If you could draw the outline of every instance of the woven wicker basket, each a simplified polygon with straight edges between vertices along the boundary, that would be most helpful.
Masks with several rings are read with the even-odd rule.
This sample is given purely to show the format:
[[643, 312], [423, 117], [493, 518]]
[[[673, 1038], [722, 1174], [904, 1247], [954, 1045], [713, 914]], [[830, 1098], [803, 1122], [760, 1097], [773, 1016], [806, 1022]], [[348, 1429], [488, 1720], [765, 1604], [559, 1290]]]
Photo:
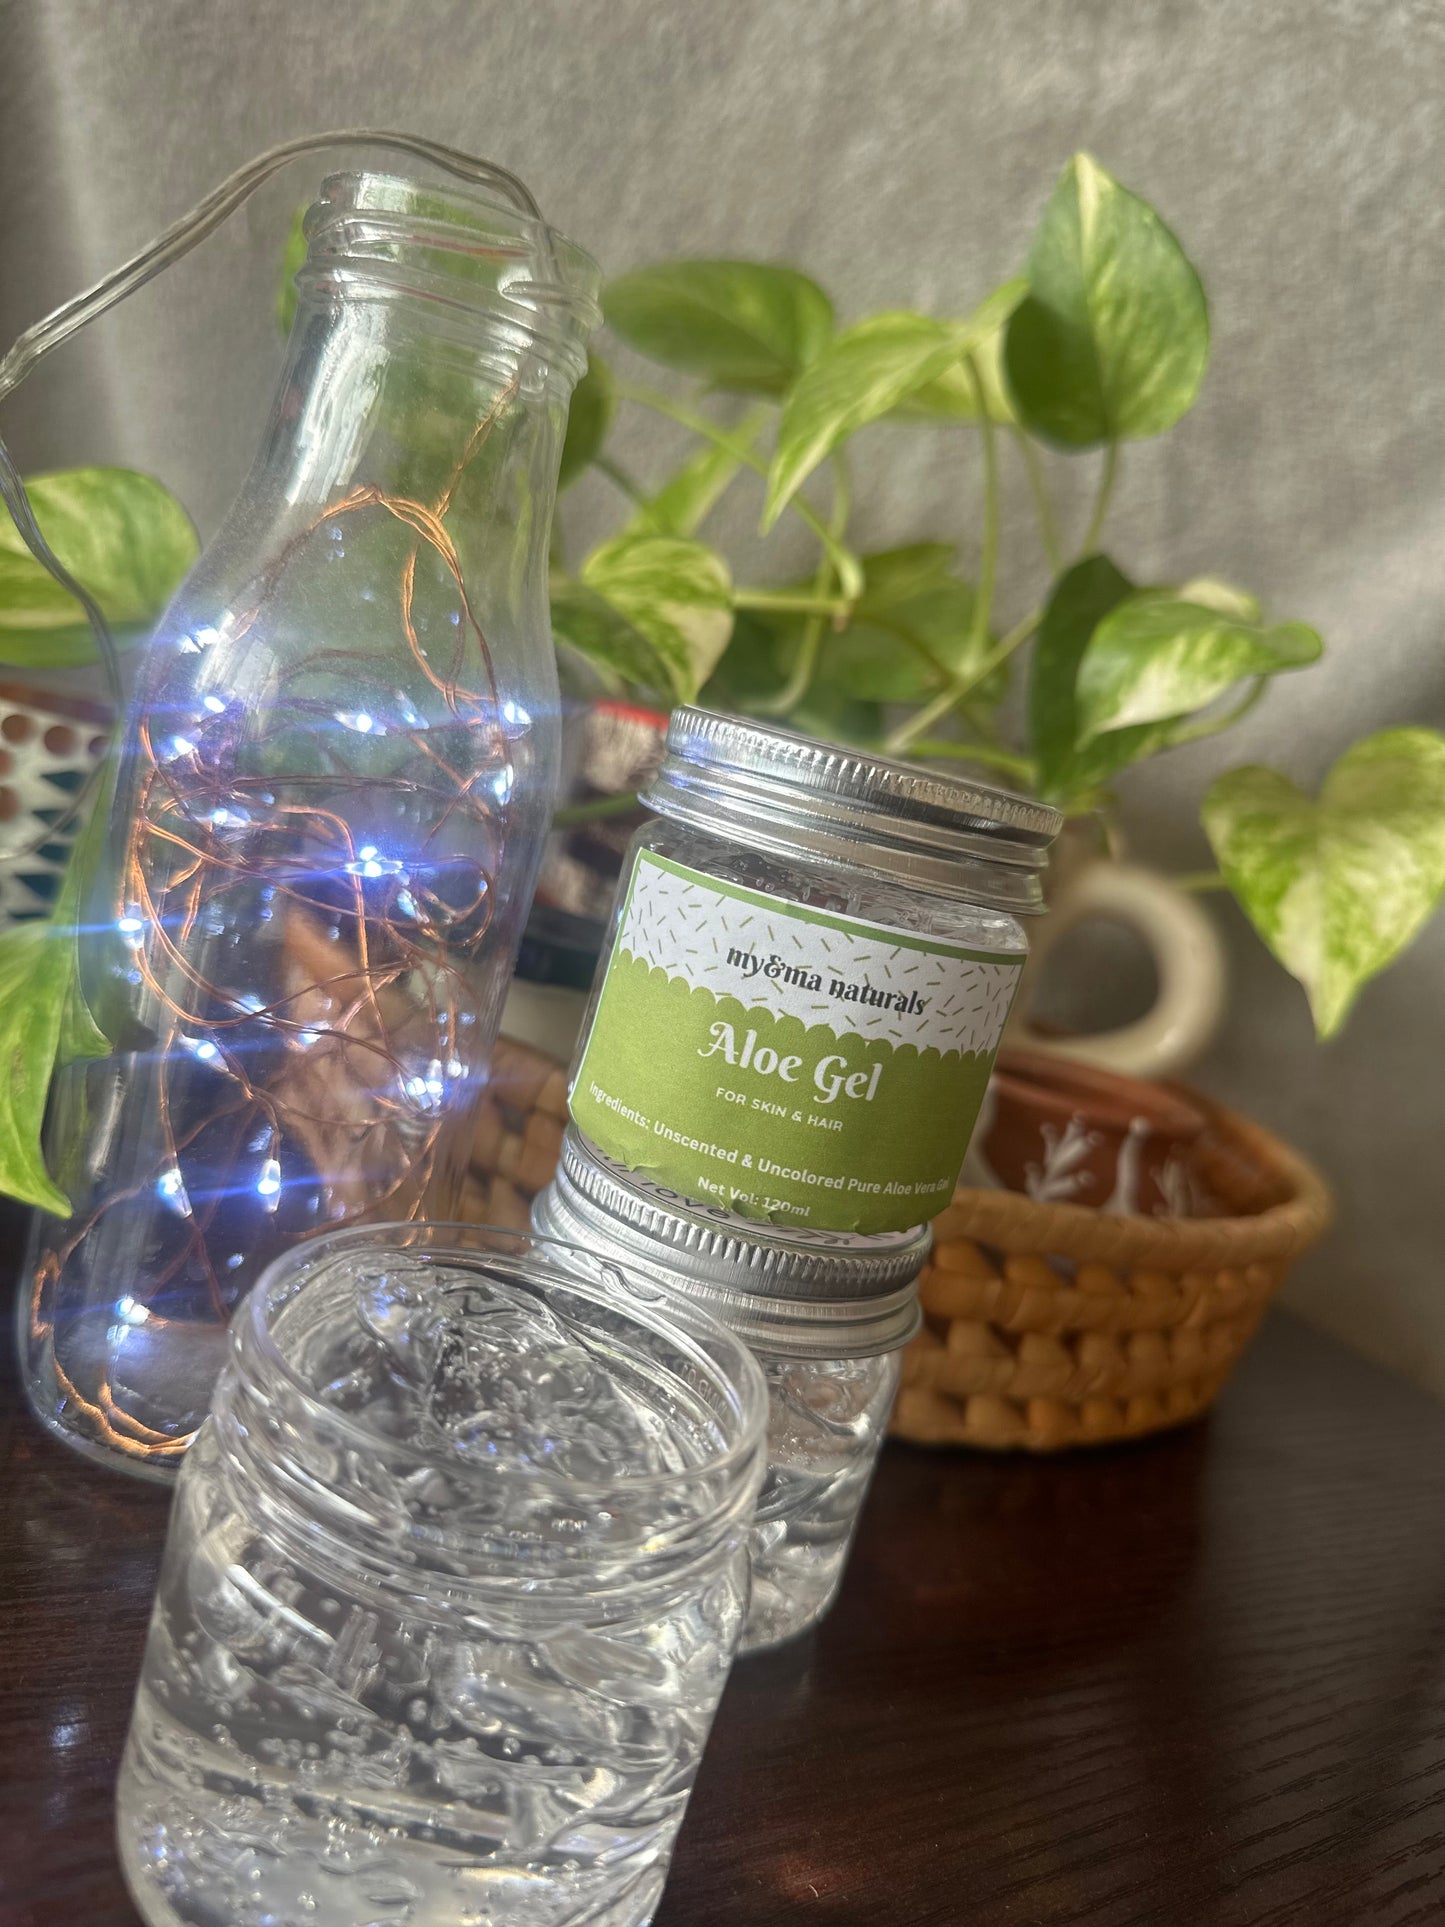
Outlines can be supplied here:
[[936, 1248], [920, 1287], [927, 1324], [905, 1356], [902, 1386], [890, 1429], [913, 1442], [1041, 1451], [1127, 1439], [1185, 1423], [1209, 1408], [1291, 1264], [1325, 1230], [1331, 1215], [1330, 1193], [1310, 1166], [1265, 1130], [1190, 1093], [1212, 1122], [1191, 1153], [1197, 1177], [1229, 1216], [1177, 1220], [1109, 1215], [1072, 1204], [1039, 1204], [1015, 1192], [962, 1190], [935, 1224]]
[[566, 1072], [559, 1063], [530, 1046], [502, 1037], [494, 1052], [487, 1092], [479, 1114], [462, 1208], [464, 1219], [515, 1230], [528, 1228], [531, 1201], [550, 1181], [557, 1167], [567, 1117]]
[[[935, 1225], [937, 1245], [920, 1285], [927, 1324], [907, 1352], [892, 1431], [918, 1443], [1045, 1451], [1131, 1438], [1187, 1422], [1211, 1405], [1291, 1263], [1324, 1231], [1331, 1214], [1329, 1192], [1311, 1166], [1261, 1128], [1190, 1093], [1212, 1122], [1192, 1150], [1196, 1176], [1230, 1216], [1179, 1220], [1116, 1216], [1069, 1204], [1040, 1204], [1008, 1191], [961, 1190]], [[564, 1070], [526, 1045], [501, 1040], [477, 1130], [463, 1211], [467, 1219], [525, 1228], [531, 1200], [554, 1174], [567, 1114]]]

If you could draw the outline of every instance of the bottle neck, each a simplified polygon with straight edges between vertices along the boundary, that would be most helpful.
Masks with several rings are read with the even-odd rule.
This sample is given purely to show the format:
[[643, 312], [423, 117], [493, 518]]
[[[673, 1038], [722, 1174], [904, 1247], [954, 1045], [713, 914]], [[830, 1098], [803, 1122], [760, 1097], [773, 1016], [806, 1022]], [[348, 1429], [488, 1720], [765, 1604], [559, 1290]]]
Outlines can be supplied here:
[[284, 588], [292, 598], [318, 598], [333, 622], [343, 615], [352, 638], [405, 636], [471, 713], [473, 698], [488, 714], [497, 694], [488, 664], [548, 649], [547, 579], [551, 529], [571, 372], [435, 299], [356, 284], [344, 289], [304, 281], [283, 375], [258, 459], [223, 534], [242, 563], [242, 596]]
[[352, 295], [340, 302], [314, 296], [301, 301], [260, 465], [292, 504], [323, 504], [362, 486], [423, 505], [442, 517], [484, 476], [512, 502], [512, 519], [520, 519], [524, 501], [534, 521], [542, 504], [549, 516], [555, 493], [570, 384], [558, 371], [505, 341], [471, 330], [472, 340], [461, 339], [453, 317], [423, 298]]
[[292, 501], [316, 502], [357, 487], [372, 487], [444, 516], [480, 475], [511, 502], [512, 519], [546, 537], [571, 389], [586, 367], [585, 338], [597, 319], [595, 265], [537, 220], [483, 195], [437, 190], [402, 177], [365, 173], [332, 176], [305, 217], [307, 257], [297, 277], [297, 309], [284, 380], [265, 453]]

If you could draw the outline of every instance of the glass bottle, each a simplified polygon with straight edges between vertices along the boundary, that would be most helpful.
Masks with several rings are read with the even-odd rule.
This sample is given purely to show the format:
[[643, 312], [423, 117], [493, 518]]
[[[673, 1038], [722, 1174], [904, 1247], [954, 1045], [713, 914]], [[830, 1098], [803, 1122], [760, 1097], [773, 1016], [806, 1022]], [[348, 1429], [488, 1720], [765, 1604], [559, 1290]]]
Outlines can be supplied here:
[[46, 1160], [73, 1213], [37, 1221], [23, 1321], [28, 1392], [42, 1421], [85, 1451], [154, 1474], [171, 1470], [205, 1413], [231, 1310], [270, 1260], [314, 1231], [363, 1218], [445, 1217], [454, 1210], [483, 1081], [547, 826], [557, 759], [557, 690], [545, 585], [551, 518], [567, 405], [596, 319], [597, 268], [587, 257], [500, 196], [366, 171], [332, 176], [305, 220], [308, 248], [281, 388], [250, 479], [148, 643], [128, 711], [105, 843], [90, 885], [46, 1133]]

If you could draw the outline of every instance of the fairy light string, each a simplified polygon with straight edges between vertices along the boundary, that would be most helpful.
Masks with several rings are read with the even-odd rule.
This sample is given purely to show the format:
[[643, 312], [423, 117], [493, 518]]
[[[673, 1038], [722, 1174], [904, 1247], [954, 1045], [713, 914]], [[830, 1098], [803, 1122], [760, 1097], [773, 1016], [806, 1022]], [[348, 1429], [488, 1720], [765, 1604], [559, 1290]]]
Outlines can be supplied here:
[[[464, 477], [518, 392], [514, 375], [473, 428], [443, 488], [430, 503], [362, 484], [327, 506], [283, 547], [224, 633], [232, 644], [262, 626], [292, 564], [323, 529], [357, 517], [389, 515], [411, 535], [396, 584], [398, 628], [408, 661], [456, 727], [482, 740], [463, 771], [435, 741], [436, 728], [387, 718], [383, 735], [408, 751], [396, 769], [355, 771], [336, 746], [335, 686], [396, 690], [396, 652], [325, 648], [284, 666], [261, 727], [267, 741], [299, 728], [327, 747], [328, 768], [270, 773], [238, 766], [259, 741], [251, 719], [228, 703], [178, 719], [141, 713], [133, 731], [140, 771], [113, 902], [117, 929], [129, 932], [129, 962], [141, 1006], [154, 1014], [149, 1077], [161, 1150], [141, 1176], [93, 1203], [41, 1257], [31, 1303], [35, 1336], [49, 1335], [43, 1306], [104, 1218], [169, 1185], [171, 1250], [134, 1286], [133, 1313], [165, 1330], [180, 1296], [188, 1326], [223, 1328], [242, 1286], [217, 1270], [218, 1221], [237, 1195], [291, 1186], [290, 1147], [305, 1147], [316, 1221], [273, 1230], [264, 1257], [320, 1227], [365, 1215], [416, 1218], [470, 1109], [446, 1102], [448, 1084], [423, 1077], [408, 1039], [445, 1040], [463, 1080], [473, 1074], [460, 1038], [477, 1005], [469, 971], [492, 925], [514, 776], [492, 657], [445, 520]], [[223, 983], [201, 959], [207, 941], [261, 901], [284, 920], [279, 949], [284, 982], [259, 999], [253, 987]], [[162, 1433], [125, 1409], [107, 1372], [88, 1396], [56, 1358], [57, 1378], [103, 1439], [129, 1455], [166, 1462], [181, 1456], [191, 1437]], [[434, 663], [417, 630], [418, 567], [427, 555], [456, 600], [452, 660]], [[425, 825], [405, 861], [382, 860], [354, 831], [347, 802], [364, 798], [370, 813], [421, 813]], [[441, 855], [452, 888], [445, 895], [428, 873], [441, 837], [469, 852], [463, 888], [456, 856]], [[321, 672], [333, 683], [329, 698], [296, 688]], [[186, 1171], [205, 1140], [203, 1188]]]

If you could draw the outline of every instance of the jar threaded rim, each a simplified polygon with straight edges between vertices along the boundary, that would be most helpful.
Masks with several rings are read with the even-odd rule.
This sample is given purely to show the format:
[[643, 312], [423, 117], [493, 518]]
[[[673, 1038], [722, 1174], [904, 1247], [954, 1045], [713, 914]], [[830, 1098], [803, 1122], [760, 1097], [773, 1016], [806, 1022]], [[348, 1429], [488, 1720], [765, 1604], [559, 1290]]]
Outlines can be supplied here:
[[804, 847], [828, 858], [1016, 912], [1042, 909], [1041, 872], [1064, 815], [1051, 805], [937, 770], [819, 741], [783, 728], [686, 704], [671, 715], [663, 762], [640, 799], [649, 809], [716, 831], [720, 820], [735, 820], [751, 839], [778, 849]]

